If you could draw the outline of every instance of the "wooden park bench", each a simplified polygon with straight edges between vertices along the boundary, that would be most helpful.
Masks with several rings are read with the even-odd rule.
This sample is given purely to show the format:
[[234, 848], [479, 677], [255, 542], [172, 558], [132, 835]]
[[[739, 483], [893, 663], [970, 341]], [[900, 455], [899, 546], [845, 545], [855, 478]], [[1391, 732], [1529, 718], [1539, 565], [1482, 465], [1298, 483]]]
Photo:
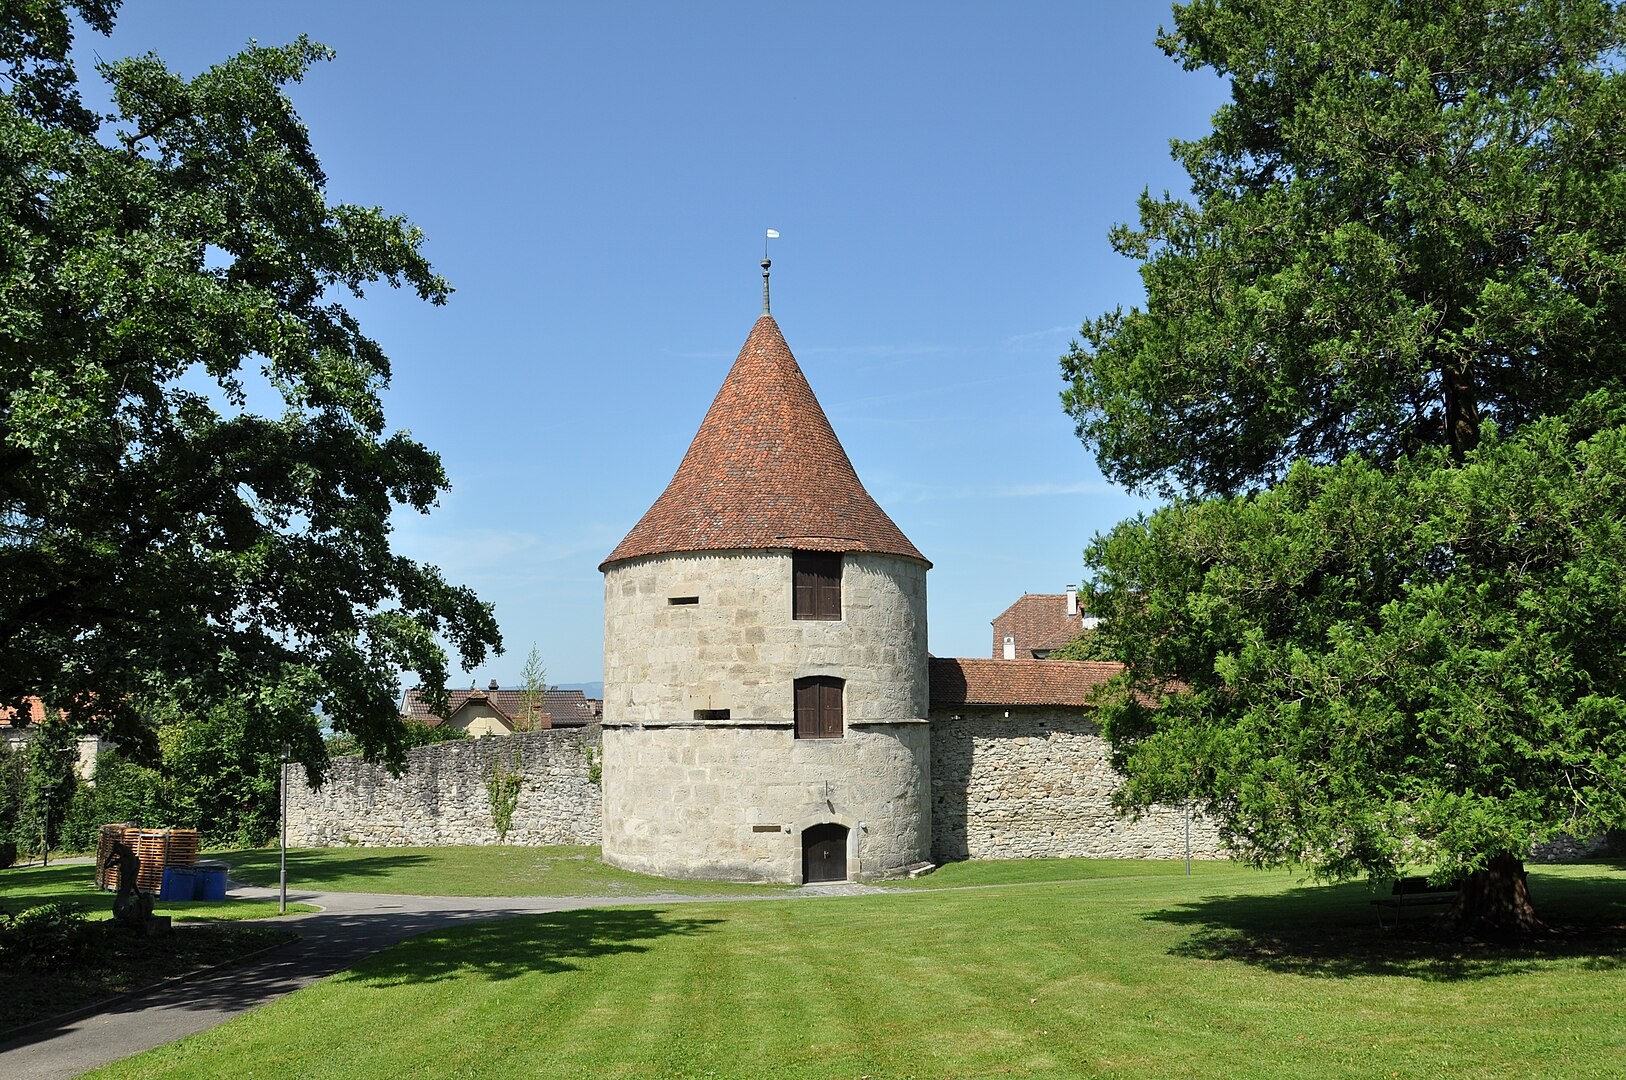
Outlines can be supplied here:
[[1461, 882], [1453, 882], [1443, 886], [1431, 886], [1425, 876], [1400, 877], [1394, 881], [1390, 896], [1374, 898], [1369, 902], [1379, 907], [1379, 924], [1383, 925], [1382, 908], [1394, 909], [1396, 926], [1402, 910], [1409, 907], [1446, 905], [1456, 903], [1460, 892]]

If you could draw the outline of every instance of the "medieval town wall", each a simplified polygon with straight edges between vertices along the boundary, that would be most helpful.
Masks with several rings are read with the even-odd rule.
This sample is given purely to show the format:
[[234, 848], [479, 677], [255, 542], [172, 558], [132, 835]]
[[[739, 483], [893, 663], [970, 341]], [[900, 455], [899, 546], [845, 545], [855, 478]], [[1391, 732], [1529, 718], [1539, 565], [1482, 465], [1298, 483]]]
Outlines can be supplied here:
[[[1079, 709], [968, 705], [931, 718], [933, 861], [986, 858], [1080, 857], [1182, 859], [1186, 853], [1186, 815], [1181, 807], [1155, 807], [1135, 822], [1117, 815], [1110, 802], [1121, 778], [1110, 766], [1110, 749], [1096, 725]], [[1191, 857], [1204, 859], [1223, 858], [1216, 826], [1199, 816], [1190, 821]]]
[[[743, 730], [646, 727], [606, 731], [603, 767], [630, 769], [645, 779], [623, 797], [616, 832], [626, 868], [670, 876], [773, 881], [800, 881], [800, 829], [830, 820], [850, 828], [849, 865], [861, 881], [891, 877], [922, 859], [1057, 857], [1182, 858], [1186, 823], [1180, 808], [1159, 808], [1135, 822], [1116, 816], [1109, 800], [1119, 781], [1096, 727], [1076, 710], [958, 706], [924, 724], [853, 724], [845, 739], [794, 740], [789, 723]], [[601, 792], [590, 776], [598, 729], [563, 729], [433, 745], [412, 750], [401, 778], [351, 757], [337, 760], [319, 792], [295, 781], [289, 793], [289, 841], [296, 846], [422, 846], [497, 843], [485, 782], [490, 767], [520, 751], [523, 781], [508, 843], [529, 844], [602, 844]], [[671, 828], [678, 814], [703, 818], [714, 841], [711, 857], [669, 859], [664, 852], [683, 841]], [[1198, 816], [1190, 828], [1194, 858], [1223, 857], [1215, 827]]]
[[[871, 734], [859, 728], [850, 740], [824, 740], [823, 750], [848, 742], [846, 757], [805, 762], [832, 779], [822, 820], [837, 820], [852, 827], [854, 873], [874, 878], [894, 875], [922, 843], [909, 829], [929, 828], [931, 860], [1046, 857], [1183, 858], [1184, 813], [1165, 807], [1135, 823], [1116, 817], [1109, 800], [1118, 780], [1097, 729], [1075, 710], [958, 706], [953, 713], [933, 716], [930, 727], [930, 822], [898, 813], [863, 817], [855, 808], [888, 795], [886, 784], [896, 782], [898, 796], [918, 802], [927, 779], [919, 773], [867, 773], [860, 742]], [[358, 758], [337, 758], [323, 787], [315, 792], [295, 778], [289, 791], [289, 843], [296, 847], [496, 844], [484, 776], [495, 761], [512, 764], [514, 749], [520, 749], [522, 784], [509, 844], [601, 844], [601, 792], [590, 776], [598, 752], [596, 727], [435, 744], [409, 751], [407, 771], [398, 779]], [[750, 826], [779, 824], [779, 833], [740, 830], [731, 858], [751, 864], [751, 880], [800, 880], [796, 835], [783, 827], [818, 815], [822, 779], [780, 781], [771, 804], [730, 807], [727, 812]], [[1558, 840], [1537, 846], [1529, 862], [1563, 862], [1597, 855], [1613, 837], [1584, 842]], [[765, 734], [757, 750], [735, 748], [733, 768], [783, 762], [788, 730]], [[710, 758], [698, 745], [663, 746], [658, 731], [650, 739], [624, 748], [672, 770], [689, 750]], [[1191, 832], [1194, 858], [1224, 857], [1213, 824], [1194, 817]], [[924, 724], [904, 735], [917, 759], [924, 757]], [[806, 740], [789, 751], [818, 753], [819, 744]], [[651, 800], [645, 822], [659, 822], [660, 810]], [[855, 783], [838, 782], [836, 776], [859, 777]], [[892, 833], [877, 831], [891, 821]]]
[[432, 744], [408, 751], [406, 770], [393, 777], [386, 768], [351, 756], [334, 760], [322, 788], [314, 790], [290, 773], [288, 798], [288, 843], [294, 846], [420, 846], [497, 844], [486, 780], [494, 768], [513, 769], [517, 753], [521, 785], [506, 843], [522, 845], [595, 845], [601, 836], [600, 791], [592, 776], [597, 753], [598, 730], [591, 726]]

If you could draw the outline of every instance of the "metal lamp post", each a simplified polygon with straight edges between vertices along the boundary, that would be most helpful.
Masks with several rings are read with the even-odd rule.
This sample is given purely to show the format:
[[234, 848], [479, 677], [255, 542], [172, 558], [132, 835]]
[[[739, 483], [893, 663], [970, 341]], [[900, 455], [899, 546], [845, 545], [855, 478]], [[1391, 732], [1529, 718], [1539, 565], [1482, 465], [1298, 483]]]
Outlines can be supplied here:
[[[43, 799], [42, 810], [42, 826], [41, 867], [48, 867], [50, 839], [49, 834], [50, 810], [50, 796], [48, 795]], [[65, 757], [69, 755], [77, 756], [79, 752], [77, 745], [61, 748], [55, 752]]]
[[1191, 844], [1191, 805], [1189, 801], [1185, 804], [1184, 811], [1185, 876], [1191, 876], [1192, 849]]
[[290, 757], [290, 748], [285, 744], [282, 748], [279, 780], [280, 800], [280, 823], [279, 914], [286, 914], [287, 900], [286, 854], [287, 846], [287, 774]]

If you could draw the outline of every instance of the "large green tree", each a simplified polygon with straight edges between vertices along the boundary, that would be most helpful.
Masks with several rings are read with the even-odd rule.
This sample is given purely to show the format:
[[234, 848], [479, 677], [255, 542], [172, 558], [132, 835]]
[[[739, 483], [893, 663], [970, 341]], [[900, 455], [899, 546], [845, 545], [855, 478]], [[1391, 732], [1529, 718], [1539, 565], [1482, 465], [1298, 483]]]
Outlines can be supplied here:
[[1235, 494], [1269, 485], [1301, 457], [1327, 464], [1354, 453], [1382, 462], [1423, 446], [1472, 447], [1484, 420], [1507, 432], [1621, 376], [1626, 328], [1626, 79], [1618, 73], [1623, 21], [1617, 5], [1596, 0], [1322, 0], [1208, 0], [1174, 8], [1175, 27], [1159, 44], [1189, 68], [1210, 68], [1231, 80], [1232, 100], [1215, 114], [1211, 134], [1173, 147], [1192, 180], [1192, 200], [1142, 194], [1139, 227], [1122, 226], [1111, 234], [1116, 251], [1143, 262], [1146, 309], [1111, 312], [1085, 325], [1082, 340], [1065, 359], [1065, 403], [1109, 478], [1166, 494]]
[[1441, 879], [1467, 874], [1463, 918], [1508, 931], [1536, 926], [1520, 864], [1536, 841], [1623, 825], [1622, 701], [1626, 699], [1620, 446], [1626, 350], [1626, 79], [1620, 72], [1626, 22], [1616, 4], [1590, 0], [1205, 1], [1179, 6], [1159, 45], [1190, 69], [1210, 68], [1231, 80], [1232, 96], [1205, 137], [1173, 147], [1192, 178], [1191, 198], [1142, 195], [1139, 226], [1114, 230], [1115, 249], [1142, 262], [1146, 307], [1094, 319], [1064, 359], [1064, 403], [1109, 478], [1175, 499], [1170, 507], [1121, 526], [1088, 550], [1108, 639], [1129, 666], [1103, 710], [1130, 808], [1169, 798], [1200, 801], [1244, 855], [1263, 865], [1304, 862], [1333, 877], [1425, 864]]
[[328, 201], [323, 171], [284, 89], [330, 52], [309, 40], [247, 50], [188, 80], [151, 55], [96, 66], [110, 88], [114, 114], [102, 117], [82, 105], [71, 55], [73, 12], [93, 31], [109, 32], [119, 0], [19, 0], [0, 7], [0, 705], [37, 695], [130, 746], [153, 746], [139, 703], [184, 681], [195, 700], [244, 703], [272, 745], [286, 743], [318, 770], [324, 758], [315, 708], [376, 756], [399, 759], [398, 673], [413, 671], [432, 697], [444, 691], [448, 643], [470, 667], [501, 642], [489, 607], [427, 566], [390, 551], [390, 514], [399, 506], [427, 512], [447, 482], [437, 456], [385, 422], [380, 403], [390, 363], [345, 304], [372, 282], [404, 287], [439, 305], [450, 290], [424, 258], [419, 230], [380, 209]]

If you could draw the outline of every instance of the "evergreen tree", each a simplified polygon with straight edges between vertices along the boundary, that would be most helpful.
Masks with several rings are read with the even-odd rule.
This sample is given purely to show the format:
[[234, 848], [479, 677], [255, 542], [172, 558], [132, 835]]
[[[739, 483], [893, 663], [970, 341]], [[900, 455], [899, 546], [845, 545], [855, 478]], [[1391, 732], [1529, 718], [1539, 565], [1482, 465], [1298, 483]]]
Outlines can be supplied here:
[[1422, 863], [1441, 881], [1467, 874], [1461, 916], [1491, 930], [1526, 933], [1537, 926], [1520, 865], [1536, 841], [1622, 825], [1626, 603], [1620, 539], [1626, 336], [1626, 87], [1621, 9], [1603, 0], [1322, 0], [1204, 0], [1179, 6], [1160, 46], [1190, 69], [1210, 68], [1231, 81], [1232, 97], [1204, 138], [1174, 145], [1192, 180], [1192, 199], [1142, 195], [1139, 226], [1114, 230], [1115, 249], [1142, 262], [1146, 307], [1093, 319], [1063, 361], [1066, 406], [1109, 478], [1177, 500], [1096, 540], [1087, 553], [1105, 634], [1129, 667], [1102, 711], [1130, 807], [1194, 798], [1220, 822], [1241, 855], [1265, 866], [1301, 861], [1334, 878]]

